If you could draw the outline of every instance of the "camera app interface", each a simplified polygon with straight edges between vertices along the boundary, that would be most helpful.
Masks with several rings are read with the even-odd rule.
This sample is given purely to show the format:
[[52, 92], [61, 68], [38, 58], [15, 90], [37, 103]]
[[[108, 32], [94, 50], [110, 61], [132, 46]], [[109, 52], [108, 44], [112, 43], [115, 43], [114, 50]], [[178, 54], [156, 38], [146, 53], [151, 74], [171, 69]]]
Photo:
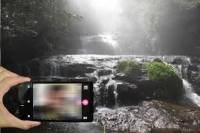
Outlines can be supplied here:
[[48, 84], [34, 83], [33, 86], [33, 118], [37, 120], [82, 120], [82, 101], [81, 103], [82, 97], [82, 84], [73, 83], [61, 84]]

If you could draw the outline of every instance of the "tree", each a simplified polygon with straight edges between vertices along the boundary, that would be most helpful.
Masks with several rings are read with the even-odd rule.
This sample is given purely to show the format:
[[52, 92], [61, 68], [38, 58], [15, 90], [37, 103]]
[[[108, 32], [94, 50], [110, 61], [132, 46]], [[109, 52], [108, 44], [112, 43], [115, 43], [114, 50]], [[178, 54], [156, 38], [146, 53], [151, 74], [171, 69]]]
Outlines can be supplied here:
[[14, 51], [16, 55], [23, 54], [28, 55], [25, 57], [21, 57], [26, 60], [31, 58], [35, 55], [43, 55], [52, 52], [59, 45], [56, 41], [64, 36], [66, 37], [69, 32], [68, 27], [70, 23], [76, 20], [81, 20], [82, 17], [70, 11], [68, 5], [67, 0], [58, 0], [60, 1], [54, 0], [2, 0], [2, 13], [1, 11], [2, 19], [2, 30], [3, 34], [2, 35], [3, 52], [8, 54], [2, 56], [5, 58], [9, 56], [8, 53], [12, 54]]

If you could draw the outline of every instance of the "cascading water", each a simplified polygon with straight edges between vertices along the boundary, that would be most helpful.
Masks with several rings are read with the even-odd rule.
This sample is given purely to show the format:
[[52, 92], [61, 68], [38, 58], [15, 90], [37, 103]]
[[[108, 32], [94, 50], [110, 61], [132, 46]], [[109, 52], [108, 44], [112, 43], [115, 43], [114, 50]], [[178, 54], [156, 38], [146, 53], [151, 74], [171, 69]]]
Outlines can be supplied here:
[[186, 94], [184, 95], [189, 99], [195, 104], [199, 107], [200, 107], [200, 96], [195, 93], [192, 87], [192, 86], [187, 80], [183, 79], [183, 87], [185, 91]]
[[51, 76], [56, 76], [60, 75], [60, 64], [53, 62], [51, 66]]
[[[187, 98], [193, 103], [199, 107], [200, 107], [200, 96], [194, 92], [192, 85], [189, 83], [187, 73], [187, 67], [183, 67], [183, 65], [172, 65], [172, 66], [176, 71], [178, 75], [182, 78], [183, 86], [183, 88], [185, 92], [185, 97]], [[186, 58], [186, 61], [189, 62], [185, 65], [189, 65], [191, 63], [189, 58]]]
[[118, 95], [117, 88], [117, 84], [115, 80], [114, 82], [114, 93], [113, 91], [114, 95], [115, 103], [115, 108], [119, 107], [118, 106], [118, 102], [117, 99]]
[[[108, 50], [109, 52], [107, 53], [117, 54], [121, 54], [122, 52], [120, 48], [119, 47], [118, 41], [116, 40], [117, 36], [116, 34], [105, 33], [101, 33], [103, 34], [89, 36], [85, 36], [81, 37], [82, 49], [79, 49], [78, 53], [83, 54], [85, 54], [98, 53], [99, 51], [103, 52]], [[105, 48], [106, 46], [106, 50]], [[103, 46], [105, 47], [102, 47]]]

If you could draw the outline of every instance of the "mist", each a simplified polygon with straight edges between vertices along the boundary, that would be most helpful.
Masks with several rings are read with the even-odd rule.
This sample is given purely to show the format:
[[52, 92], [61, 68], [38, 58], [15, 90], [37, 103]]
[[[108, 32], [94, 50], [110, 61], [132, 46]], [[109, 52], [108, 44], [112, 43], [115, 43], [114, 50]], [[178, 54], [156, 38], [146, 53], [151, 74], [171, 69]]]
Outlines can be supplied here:
[[[40, 2], [36, 0], [34, 1], [18, 2], [2, 1], [2, 33], [2, 43], [7, 44], [4, 48], [5, 53], [11, 52], [10, 54], [15, 53], [18, 55], [27, 55], [26, 57], [22, 56], [23, 60], [34, 58], [38, 55], [45, 56], [60, 54], [89, 54], [112, 55], [187, 55], [200, 56], [200, 25], [200, 5], [199, 1], [193, 0], [189, 1], [185, 0], [111, 0], [62, 0], [58, 2], [53, 0]], [[25, 50], [20, 50], [22, 46]], [[12, 10], [14, 5], [14, 10]]]
[[[170, 1], [163, 0], [159, 1], [137, 0], [130, 0], [125, 2], [122, 0], [96, 0], [92, 1], [88, 0], [83, 1], [79, 0], [70, 0], [69, 3], [70, 10], [82, 16], [82, 20], [77, 22], [73, 22], [70, 26], [70, 31], [81, 36], [97, 35], [104, 34], [108, 34], [116, 37], [109, 37], [118, 43], [117, 45], [122, 49], [113, 53], [116, 54], [171, 54], [183, 54], [187, 52], [193, 53], [194, 49], [198, 48], [199, 44], [197, 44], [199, 37], [198, 35], [194, 36], [191, 32], [191, 27], [194, 27], [198, 25], [191, 22], [194, 18], [198, 16], [194, 14], [200, 14], [199, 3], [194, 1], [189, 4], [188, 5], [188, 1], [180, 1], [168, 0]], [[184, 49], [177, 53], [177, 49], [182, 49], [180, 48]], [[199, 28], [198, 26], [195, 32], [199, 32]], [[199, 15], [196, 21], [200, 22]], [[191, 47], [192, 45], [193, 49], [188, 50], [187, 48]], [[122, 53], [118, 51], [123, 51]]]

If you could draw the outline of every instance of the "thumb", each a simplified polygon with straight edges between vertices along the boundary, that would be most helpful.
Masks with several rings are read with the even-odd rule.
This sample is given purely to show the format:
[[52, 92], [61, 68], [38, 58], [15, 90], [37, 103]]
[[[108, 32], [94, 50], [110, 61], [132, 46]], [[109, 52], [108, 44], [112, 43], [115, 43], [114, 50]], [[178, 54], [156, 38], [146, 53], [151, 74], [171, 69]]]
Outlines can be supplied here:
[[29, 129], [40, 125], [41, 123], [42, 122], [30, 121], [22, 121], [22, 122], [18, 128], [20, 128], [24, 130], [28, 130]]

